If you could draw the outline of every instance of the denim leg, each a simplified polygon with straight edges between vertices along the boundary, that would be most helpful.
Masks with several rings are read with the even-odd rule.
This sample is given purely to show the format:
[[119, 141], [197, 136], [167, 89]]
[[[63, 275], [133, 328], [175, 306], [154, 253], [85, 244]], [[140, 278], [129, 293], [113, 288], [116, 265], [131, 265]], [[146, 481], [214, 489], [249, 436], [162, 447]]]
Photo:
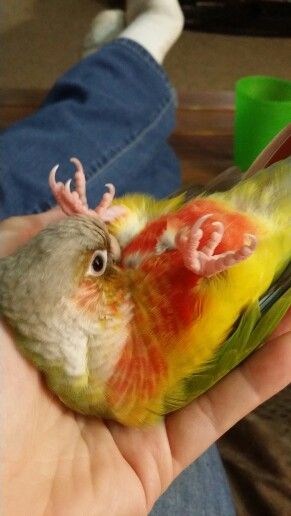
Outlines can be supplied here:
[[[151, 161], [147, 162], [145, 166], [134, 169], [129, 177], [129, 181], [126, 185], [126, 192], [146, 192], [157, 198], [162, 198], [176, 191], [181, 187], [180, 170], [180, 164], [173, 149], [169, 145], [167, 142], [163, 142], [157, 149]], [[118, 176], [117, 179], [114, 183], [117, 187], [117, 196], [123, 189], [123, 185], [119, 188]], [[102, 183], [101, 189], [105, 189]]]
[[236, 515], [229, 487], [224, 469], [218, 452], [216, 446], [212, 446], [197, 460], [184, 471], [173, 483], [164, 494], [156, 503], [153, 509], [150, 513], [150, 516], [233, 516]]
[[[64, 181], [72, 175], [73, 168], [68, 161], [70, 157], [76, 156], [83, 162], [88, 180], [88, 199], [90, 204], [96, 204], [106, 182], [110, 181], [116, 184], [119, 195], [129, 190], [149, 192], [163, 195], [176, 189], [180, 179], [179, 167], [173, 153], [164, 143], [174, 127], [175, 119], [176, 95], [163, 70], [140, 45], [125, 39], [119, 39], [83, 60], [60, 78], [37, 113], [12, 126], [1, 135], [0, 202], [0, 219], [12, 215], [43, 211], [54, 204], [47, 182], [48, 173], [52, 166], [59, 162], [58, 180]], [[158, 182], [148, 166], [157, 154], [161, 162], [168, 162], [167, 192], [161, 176]]]

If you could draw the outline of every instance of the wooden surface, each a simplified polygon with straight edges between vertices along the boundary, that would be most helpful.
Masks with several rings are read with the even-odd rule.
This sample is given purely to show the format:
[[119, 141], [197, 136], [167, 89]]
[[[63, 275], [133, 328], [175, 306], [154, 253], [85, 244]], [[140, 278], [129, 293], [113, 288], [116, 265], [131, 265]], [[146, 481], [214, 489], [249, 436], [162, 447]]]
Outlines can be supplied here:
[[[175, 149], [181, 161], [184, 184], [194, 183], [204, 184], [232, 164], [233, 120], [234, 109], [233, 92], [198, 92], [190, 94], [179, 93], [179, 107], [177, 111], [177, 125], [169, 140]], [[38, 108], [47, 92], [42, 90], [14, 90], [4, 91], [0, 89], [0, 127], [3, 129], [31, 114]]]
[[177, 111], [177, 126], [170, 140], [174, 147], [182, 163], [183, 182], [186, 184], [193, 183], [204, 184], [215, 176], [220, 172], [232, 165], [233, 127], [234, 109], [233, 92], [223, 92], [217, 93], [205, 92], [185, 95], [181, 94], [179, 100], [179, 107]]

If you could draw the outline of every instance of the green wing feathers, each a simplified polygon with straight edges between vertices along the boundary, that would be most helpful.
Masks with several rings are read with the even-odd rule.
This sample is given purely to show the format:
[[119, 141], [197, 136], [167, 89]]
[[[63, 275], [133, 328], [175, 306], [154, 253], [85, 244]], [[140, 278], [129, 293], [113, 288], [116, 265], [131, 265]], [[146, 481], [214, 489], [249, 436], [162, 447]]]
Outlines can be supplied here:
[[281, 277], [276, 280], [262, 299], [250, 306], [242, 315], [236, 328], [214, 356], [201, 370], [183, 381], [183, 385], [181, 386], [179, 399], [167, 399], [165, 408], [166, 413], [176, 410], [180, 406], [185, 405], [204, 393], [243, 361], [253, 352], [261, 346], [274, 330], [287, 312], [291, 306], [291, 263]]
[[171, 395], [166, 399], [165, 411], [170, 412], [188, 403], [206, 391], [233, 369], [264, 343], [291, 307], [291, 157], [261, 171], [249, 178], [241, 181], [228, 191], [212, 194], [213, 197], [227, 202], [233, 209], [247, 213], [264, 222], [269, 229], [266, 234], [268, 245], [273, 246], [279, 250], [278, 268], [272, 284], [261, 298], [248, 307], [241, 315], [235, 329], [208, 363], [199, 370], [182, 382], [174, 399]]
[[283, 161], [276, 163], [268, 168], [261, 171], [241, 182], [227, 192], [215, 195], [231, 203], [234, 208], [257, 216], [261, 216], [280, 225], [281, 228], [291, 225], [291, 157]]

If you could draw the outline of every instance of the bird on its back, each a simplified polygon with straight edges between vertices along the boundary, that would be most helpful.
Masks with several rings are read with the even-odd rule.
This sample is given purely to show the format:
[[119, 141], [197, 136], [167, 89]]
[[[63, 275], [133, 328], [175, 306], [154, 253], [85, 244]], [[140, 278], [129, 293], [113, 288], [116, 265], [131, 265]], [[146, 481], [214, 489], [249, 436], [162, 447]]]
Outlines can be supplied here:
[[[45, 375], [49, 386], [67, 406], [78, 412], [114, 419], [126, 425], [152, 424], [165, 414], [183, 406], [206, 390], [260, 345], [278, 323], [291, 304], [291, 275], [289, 266], [291, 254], [291, 160], [281, 162], [240, 183], [227, 192], [203, 195], [186, 202], [183, 195], [161, 201], [141, 194], [129, 195], [115, 199], [112, 184], [95, 210], [90, 210], [86, 204], [84, 175], [80, 162], [74, 158], [76, 169], [76, 192], [70, 192], [69, 187], [55, 181], [55, 167], [50, 175], [50, 184], [58, 202], [69, 216], [58, 223], [49, 226], [12, 256], [0, 260], [0, 311], [14, 330], [19, 348]], [[285, 272], [283, 284], [278, 278]]]

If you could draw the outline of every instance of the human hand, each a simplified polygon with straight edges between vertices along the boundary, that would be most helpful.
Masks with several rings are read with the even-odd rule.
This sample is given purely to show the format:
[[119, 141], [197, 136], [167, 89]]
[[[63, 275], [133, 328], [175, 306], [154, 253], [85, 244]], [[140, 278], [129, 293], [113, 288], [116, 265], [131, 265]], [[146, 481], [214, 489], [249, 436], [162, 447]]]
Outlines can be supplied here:
[[59, 206], [54, 208], [40, 214], [36, 214], [24, 216], [11, 217], [4, 220], [0, 221], [0, 257], [6, 256], [14, 252], [17, 248], [22, 246], [30, 239], [43, 229], [44, 227], [65, 217], [64, 213]]
[[[291, 379], [291, 313], [289, 312], [268, 342], [258, 351], [205, 394], [183, 409], [166, 417], [164, 421], [151, 428], [142, 429], [126, 428], [114, 422], [78, 415], [65, 408], [46, 388], [38, 371], [23, 358], [16, 348], [11, 334], [3, 322], [0, 327], [0, 340], [2, 344], [1, 374], [3, 399], [1, 404], [3, 419], [2, 485], [4, 497], [4, 513], [41, 515], [46, 514], [69, 514], [73, 516], [83, 514], [140, 515], [148, 513], [157, 499], [181, 471], [198, 457], [227, 430], [258, 405], [288, 385]], [[47, 224], [61, 218], [61, 213], [53, 210], [45, 214], [9, 219], [0, 224], [1, 255], [12, 252]]]

